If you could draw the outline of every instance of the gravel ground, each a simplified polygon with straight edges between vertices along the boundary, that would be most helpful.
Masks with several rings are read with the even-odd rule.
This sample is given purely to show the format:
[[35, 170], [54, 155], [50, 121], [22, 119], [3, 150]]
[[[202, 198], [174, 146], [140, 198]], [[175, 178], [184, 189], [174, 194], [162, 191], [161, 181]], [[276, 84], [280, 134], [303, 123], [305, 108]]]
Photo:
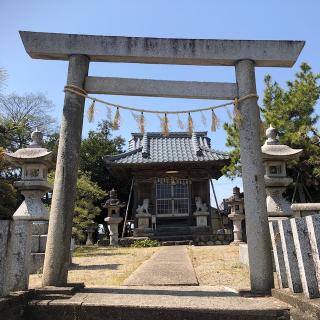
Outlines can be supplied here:
[[200, 285], [220, 286], [221, 285], [237, 289], [250, 289], [249, 271], [247, 267], [239, 262], [238, 251], [238, 246], [218, 245], [220, 246], [193, 246], [189, 247], [189, 252]]
[[[73, 263], [69, 272], [68, 282], [84, 282], [87, 287], [103, 287], [121, 285], [126, 278], [132, 273], [159, 248], [110, 248], [93, 246], [91, 247], [78, 247], [74, 253], [73, 259]], [[188, 251], [190, 256], [200, 285], [205, 286], [224, 286], [236, 289], [249, 289], [250, 287], [248, 268], [239, 262], [238, 257], [238, 247], [225, 245], [226, 246], [189, 246]], [[30, 275], [30, 288], [41, 287], [41, 282], [42, 274]]]
[[[68, 277], [68, 282], [84, 282], [86, 287], [91, 287], [95, 286], [99, 287], [103, 287], [115, 285], [121, 285], [124, 280], [159, 248], [110, 248], [91, 246], [93, 247], [78, 247], [74, 253], [72, 260], [73, 263], [70, 269]], [[41, 286], [41, 282], [42, 274], [30, 275], [30, 288], [33, 288]]]

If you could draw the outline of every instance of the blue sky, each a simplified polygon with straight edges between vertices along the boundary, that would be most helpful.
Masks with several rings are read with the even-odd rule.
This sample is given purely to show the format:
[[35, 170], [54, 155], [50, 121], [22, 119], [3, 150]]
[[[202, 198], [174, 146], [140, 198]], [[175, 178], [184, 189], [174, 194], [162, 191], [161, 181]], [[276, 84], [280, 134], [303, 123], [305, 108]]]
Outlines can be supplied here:
[[[0, 0], [0, 66], [6, 69], [9, 75], [6, 91], [21, 94], [29, 92], [44, 92], [55, 104], [54, 115], [59, 121], [63, 104], [63, 87], [66, 81], [67, 62], [55, 61], [33, 60], [26, 54], [18, 33], [19, 30], [105, 35], [229, 39], [265, 39], [306, 40], [306, 45], [296, 65], [292, 68], [257, 68], [256, 72], [258, 95], [263, 96], [263, 76], [269, 72], [281, 85], [293, 77], [300, 64], [305, 61], [311, 64], [314, 70], [320, 72], [319, 63], [320, 59], [319, 23], [320, 1], [316, 0], [276, 0], [261, 1], [245, 0], [226, 0], [222, 1], [208, 0], [163, 0], [159, 1], [145, 0], [93, 0], [89, 1], [75, 0], [64, 1], [60, 0], [49, 1], [29, 0]], [[210, 67], [96, 63], [91, 63], [89, 75], [147, 78], [158, 79], [207, 81], [235, 81], [234, 69], [230, 67]], [[214, 101], [114, 96], [102, 97], [116, 103], [161, 109], [206, 106], [219, 103]], [[232, 181], [222, 178], [215, 183], [219, 200], [230, 195], [233, 185], [241, 186], [241, 180]], [[122, 115], [122, 127], [118, 133], [128, 140], [131, 132], [138, 131], [130, 113]], [[209, 132], [213, 148], [225, 150], [225, 134], [222, 129], [213, 134]], [[97, 105], [96, 121], [90, 125], [85, 119], [83, 135], [96, 127], [97, 122], [106, 117], [106, 111], [102, 105]], [[147, 130], [158, 131], [159, 127], [157, 118], [147, 116], [146, 122]], [[196, 130], [210, 130], [203, 126], [199, 118], [195, 117]], [[217, 113], [222, 122], [228, 120], [227, 113], [222, 110]], [[172, 117], [172, 130], [178, 130], [175, 119]]]

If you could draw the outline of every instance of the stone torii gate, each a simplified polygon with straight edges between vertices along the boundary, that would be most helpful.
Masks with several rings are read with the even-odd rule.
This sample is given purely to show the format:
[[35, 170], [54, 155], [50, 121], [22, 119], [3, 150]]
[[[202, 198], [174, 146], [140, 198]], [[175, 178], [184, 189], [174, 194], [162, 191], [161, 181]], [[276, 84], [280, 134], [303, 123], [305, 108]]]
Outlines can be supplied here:
[[[27, 52], [33, 59], [64, 60], [69, 61], [67, 84], [79, 87], [90, 93], [121, 95], [231, 100], [252, 94], [251, 97], [239, 103], [239, 108], [242, 119], [239, 129], [240, 133], [241, 157], [245, 202], [247, 237], [249, 255], [251, 290], [255, 293], [269, 293], [273, 284], [271, 253], [266, 206], [266, 198], [260, 140], [260, 116], [256, 98], [255, 67], [293, 67], [304, 45], [304, 41], [281, 41], [211, 40], [151, 38], [83, 35], [20, 31], [20, 35]], [[55, 179], [43, 276], [43, 285], [64, 286], [67, 282], [70, 242], [76, 190], [76, 186], [85, 98], [66, 91], [62, 118]], [[89, 61], [100, 62], [116, 62], [158, 64], [221, 66], [235, 66], [236, 83], [220, 83], [177, 81], [145, 80], [88, 76]]]

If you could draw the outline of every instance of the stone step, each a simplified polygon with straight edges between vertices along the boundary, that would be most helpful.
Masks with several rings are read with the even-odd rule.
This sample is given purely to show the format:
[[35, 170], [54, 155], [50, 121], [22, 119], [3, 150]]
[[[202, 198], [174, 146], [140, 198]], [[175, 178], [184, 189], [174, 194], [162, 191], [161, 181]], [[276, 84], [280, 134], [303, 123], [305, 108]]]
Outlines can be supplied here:
[[193, 240], [180, 240], [176, 241], [162, 241], [161, 244], [163, 246], [168, 246], [185, 245], [194, 245]]
[[287, 305], [271, 297], [245, 298], [223, 288], [203, 287], [141, 287], [85, 288], [71, 297], [51, 298], [47, 296], [43, 299], [39, 297], [29, 303], [24, 315], [24, 320], [72, 320], [76, 319], [87, 320], [173, 320], [207, 320], [211, 319], [220, 320], [269, 320], [273, 319], [290, 320], [290, 312]]
[[159, 242], [170, 241], [192, 241], [193, 239], [192, 235], [188, 235], [189, 234], [185, 235], [154, 235], [149, 237], [154, 240], [158, 240]]
[[155, 233], [158, 234], [191, 234], [191, 231], [189, 227], [158, 227]]
[[313, 299], [309, 299], [301, 293], [293, 293], [288, 289], [272, 289], [272, 296], [288, 304], [292, 307], [293, 320], [316, 319], [320, 319], [320, 298]]
[[48, 304], [47, 306], [39, 305], [28, 306], [24, 320], [72, 320], [76, 319], [87, 320], [170, 320], [210, 320], [208, 319], [220, 320], [290, 320], [290, 315], [288, 310], [275, 310], [271, 309], [267, 310], [228, 310], [228, 307], [224, 310], [211, 310], [201, 309], [194, 310], [186, 308], [174, 307], [165, 307], [167, 308], [153, 307], [125, 306], [99, 306], [97, 303], [89, 305], [82, 305], [77, 307], [66, 303], [58, 305]]

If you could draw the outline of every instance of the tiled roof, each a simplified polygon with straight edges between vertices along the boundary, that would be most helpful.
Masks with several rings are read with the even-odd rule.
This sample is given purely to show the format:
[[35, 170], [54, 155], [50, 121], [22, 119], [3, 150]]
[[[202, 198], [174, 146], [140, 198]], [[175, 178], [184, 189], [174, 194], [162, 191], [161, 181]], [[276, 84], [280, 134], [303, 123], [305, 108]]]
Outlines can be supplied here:
[[206, 162], [225, 161], [229, 159], [229, 155], [226, 153], [214, 150], [210, 148], [210, 140], [207, 136], [207, 132], [194, 132], [191, 137], [187, 132], [172, 132], [165, 138], [162, 133], [156, 132], [152, 132], [143, 134], [137, 133], [133, 133], [132, 138], [129, 142], [129, 151], [118, 155], [105, 157], [106, 162], [110, 165], [150, 164], [185, 162]]

